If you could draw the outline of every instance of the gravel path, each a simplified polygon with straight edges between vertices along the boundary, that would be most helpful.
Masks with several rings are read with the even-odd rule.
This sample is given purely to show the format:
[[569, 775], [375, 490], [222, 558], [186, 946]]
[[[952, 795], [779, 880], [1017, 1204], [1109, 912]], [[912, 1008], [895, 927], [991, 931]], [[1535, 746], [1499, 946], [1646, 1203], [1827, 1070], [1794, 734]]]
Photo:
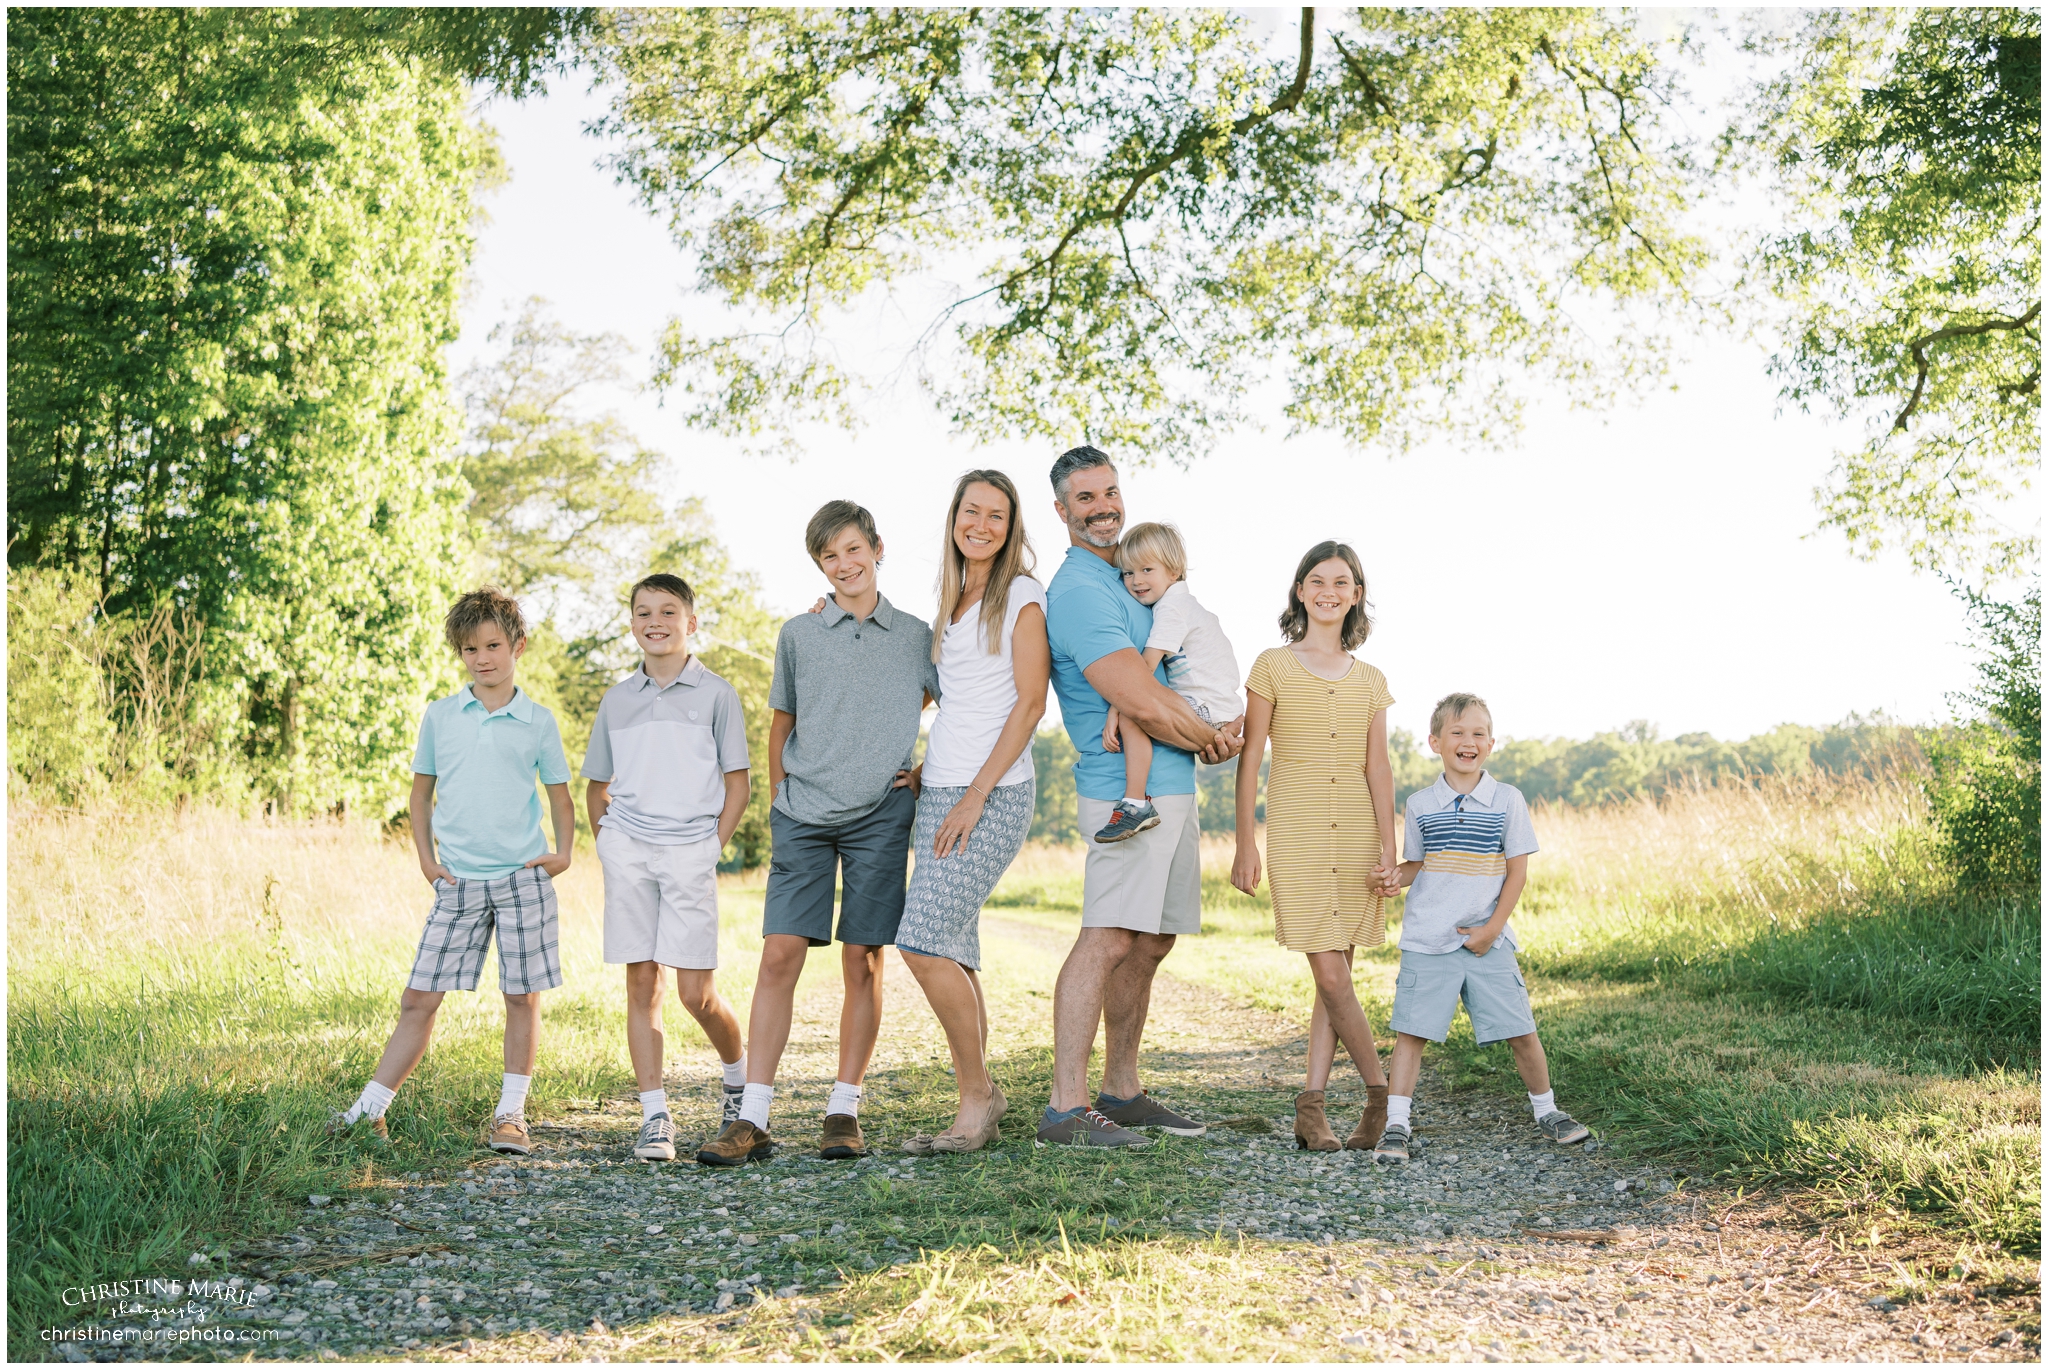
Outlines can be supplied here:
[[[1303, 1051], [1301, 1027], [1165, 976], [1156, 987], [1145, 1064], [1152, 1089], [1216, 1123], [1200, 1142], [1173, 1144], [1198, 1205], [1143, 1222], [1143, 1238], [1223, 1236], [1288, 1262], [1281, 1305], [1292, 1359], [1881, 1360], [2038, 1360], [2038, 1304], [2023, 1294], [1989, 1298], [1962, 1285], [1901, 1307], [1884, 1298], [1888, 1271], [1773, 1208], [1739, 1204], [1678, 1174], [1588, 1146], [1560, 1149], [1539, 1138], [1526, 1110], [1496, 1096], [1450, 1095], [1426, 1076], [1415, 1110], [1421, 1149], [1407, 1168], [1376, 1167], [1365, 1153], [1307, 1154], [1293, 1150], [1290, 1109]], [[686, 1355], [691, 1336], [765, 1306], [791, 1310], [799, 1325], [837, 1326], [833, 1295], [881, 1268], [921, 1260], [878, 1197], [914, 1190], [955, 1158], [912, 1160], [885, 1148], [861, 1163], [824, 1163], [809, 1149], [832, 1066], [838, 987], [828, 979], [806, 990], [775, 1114], [783, 1154], [738, 1173], [633, 1162], [634, 1101], [603, 1101], [535, 1130], [537, 1153], [523, 1160], [485, 1154], [455, 1174], [386, 1176], [367, 1189], [310, 1202], [304, 1222], [273, 1246], [210, 1266], [234, 1291], [205, 1303], [208, 1325], [279, 1329], [290, 1336], [254, 1346], [256, 1356], [289, 1358], [598, 1359]], [[891, 1071], [929, 1070], [943, 1042], [906, 969], [891, 955], [887, 1014], [867, 1110], [870, 1141], [889, 1149], [912, 1129], [888, 1107]], [[995, 1041], [1042, 1032], [1051, 970], [1065, 946], [1040, 929], [990, 916], [991, 964], [1016, 971], [991, 1008]], [[670, 1082], [682, 1148], [714, 1130], [715, 1086], [702, 1076]], [[1034, 1163], [1028, 1132], [1039, 1101], [1018, 1096], [1000, 1148], [1017, 1166]], [[1363, 1096], [1338, 1088], [1330, 1112], [1340, 1136], [1349, 1131]], [[844, 1337], [811, 1334], [806, 1358], [829, 1359]], [[178, 1354], [240, 1358], [252, 1348], [193, 1344]], [[788, 1359], [768, 1344], [737, 1355]]]

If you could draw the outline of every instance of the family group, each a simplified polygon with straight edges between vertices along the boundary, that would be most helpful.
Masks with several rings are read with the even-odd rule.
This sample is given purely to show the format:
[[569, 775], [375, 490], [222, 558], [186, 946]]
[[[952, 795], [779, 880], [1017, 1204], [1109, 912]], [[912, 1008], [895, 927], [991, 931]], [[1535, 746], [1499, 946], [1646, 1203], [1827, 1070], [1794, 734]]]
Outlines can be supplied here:
[[[1304, 1149], [1369, 1149], [1389, 1164], [1407, 1161], [1423, 1041], [1442, 1041], [1462, 1000], [1479, 1041], [1509, 1043], [1543, 1135], [1570, 1144], [1589, 1133], [1556, 1106], [1509, 922], [1537, 845], [1523, 796], [1485, 771], [1494, 740], [1490, 709], [1475, 694], [1450, 694], [1434, 707], [1428, 733], [1444, 774], [1407, 800], [1398, 855], [1383, 674], [1352, 655], [1371, 632], [1363, 568], [1350, 546], [1324, 541], [1301, 558], [1278, 622], [1284, 645], [1260, 653], [1244, 682], [1218, 619], [1190, 593], [1184, 540], [1169, 524], [1126, 525], [1122, 491], [1110, 457], [1085, 445], [1058, 457], [1050, 485], [1070, 546], [1049, 585], [1036, 579], [1017, 489], [1001, 471], [971, 470], [957, 481], [945, 528], [937, 613], [931, 627], [880, 594], [884, 542], [869, 512], [850, 501], [831, 501], [809, 520], [805, 544], [830, 593], [781, 629], [768, 701], [772, 846], [758, 969], [746, 1033], [718, 990], [717, 862], [749, 803], [749, 761], [739, 696], [690, 652], [695, 596], [682, 578], [656, 572], [631, 588], [630, 618], [643, 663], [602, 697], [581, 771], [604, 880], [604, 961], [625, 966], [628, 1044], [643, 1109], [635, 1157], [673, 1161], [677, 1137], [663, 1080], [665, 971], [722, 1062], [722, 1129], [695, 1153], [703, 1165], [736, 1166], [771, 1155], [774, 1087], [808, 950], [838, 942], [844, 990], [837, 1069], [816, 1145], [828, 1160], [866, 1155], [858, 1108], [881, 1021], [884, 949], [895, 945], [945, 1030], [959, 1088], [958, 1114], [944, 1131], [901, 1143], [912, 1153], [972, 1152], [995, 1140], [1008, 1103], [990, 1073], [979, 929], [982, 907], [1027, 838], [1036, 805], [1031, 741], [1052, 688], [1075, 748], [1078, 815], [1088, 843], [1080, 931], [1055, 983], [1055, 1081], [1035, 1133], [1040, 1144], [1145, 1146], [1148, 1132], [1200, 1137], [1206, 1128], [1145, 1091], [1138, 1053], [1155, 973], [1178, 939], [1202, 929], [1195, 763], [1238, 762], [1234, 885], [1249, 894], [1268, 878], [1278, 941], [1306, 955], [1317, 987], [1294, 1135]], [[411, 826], [434, 898], [392, 1036], [363, 1094], [329, 1126], [386, 1139], [385, 1110], [425, 1052], [445, 992], [475, 990], [494, 932], [506, 1009], [504, 1086], [486, 1140], [502, 1153], [531, 1151], [523, 1109], [534, 1066], [541, 992], [562, 984], [554, 880], [571, 864], [576, 816], [557, 724], [514, 681], [526, 640], [518, 603], [488, 587], [461, 597], [445, 630], [472, 683], [425, 710], [412, 770]], [[1405, 889], [1389, 1083], [1351, 974], [1354, 949], [1384, 942], [1386, 902]], [[1365, 1115], [1340, 1143], [1323, 1107], [1340, 1042], [1367, 1086]], [[1254, 832], [1261, 757], [1271, 743], [1263, 858]], [[1087, 1070], [1099, 1034], [1104, 1070], [1091, 1102]], [[937, 703], [921, 764], [913, 764], [924, 709]], [[541, 834], [541, 789], [553, 814], [554, 850]]]

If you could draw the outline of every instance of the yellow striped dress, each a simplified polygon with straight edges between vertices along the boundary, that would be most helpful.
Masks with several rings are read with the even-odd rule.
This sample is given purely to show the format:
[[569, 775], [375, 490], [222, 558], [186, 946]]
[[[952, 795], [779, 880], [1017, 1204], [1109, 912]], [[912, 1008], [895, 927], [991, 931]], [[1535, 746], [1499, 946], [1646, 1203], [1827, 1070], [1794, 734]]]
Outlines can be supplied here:
[[1369, 730], [1374, 716], [1393, 702], [1382, 672], [1360, 661], [1343, 678], [1329, 681], [1308, 670], [1286, 647], [1261, 652], [1249, 674], [1246, 688], [1273, 703], [1272, 756], [1266, 803], [1266, 864], [1279, 943], [1294, 951], [1317, 952], [1383, 944], [1386, 916], [1372, 876], [1382, 849], [1365, 768]]

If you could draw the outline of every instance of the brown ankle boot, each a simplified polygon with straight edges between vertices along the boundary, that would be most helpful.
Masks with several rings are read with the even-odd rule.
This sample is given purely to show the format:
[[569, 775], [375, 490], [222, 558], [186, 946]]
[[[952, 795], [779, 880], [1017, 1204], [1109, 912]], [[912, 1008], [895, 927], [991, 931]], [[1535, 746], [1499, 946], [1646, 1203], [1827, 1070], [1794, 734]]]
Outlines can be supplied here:
[[1325, 1111], [1325, 1090], [1312, 1090], [1299, 1093], [1295, 1100], [1295, 1136], [1298, 1148], [1322, 1152], [1332, 1152], [1340, 1149], [1340, 1144], [1328, 1123]]
[[1367, 1105], [1360, 1123], [1344, 1144], [1346, 1149], [1371, 1150], [1376, 1146], [1385, 1129], [1388, 1111], [1387, 1106], [1388, 1086], [1366, 1086]]

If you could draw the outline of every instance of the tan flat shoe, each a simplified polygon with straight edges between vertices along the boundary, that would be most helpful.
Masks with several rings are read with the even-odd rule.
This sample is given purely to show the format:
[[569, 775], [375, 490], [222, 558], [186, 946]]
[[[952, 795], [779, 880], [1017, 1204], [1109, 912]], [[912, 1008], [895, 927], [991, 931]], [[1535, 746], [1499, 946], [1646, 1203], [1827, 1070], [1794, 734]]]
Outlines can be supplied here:
[[935, 1138], [929, 1135], [920, 1134], [907, 1139], [901, 1143], [901, 1150], [906, 1153], [914, 1155], [921, 1155], [928, 1154], [932, 1151]]

